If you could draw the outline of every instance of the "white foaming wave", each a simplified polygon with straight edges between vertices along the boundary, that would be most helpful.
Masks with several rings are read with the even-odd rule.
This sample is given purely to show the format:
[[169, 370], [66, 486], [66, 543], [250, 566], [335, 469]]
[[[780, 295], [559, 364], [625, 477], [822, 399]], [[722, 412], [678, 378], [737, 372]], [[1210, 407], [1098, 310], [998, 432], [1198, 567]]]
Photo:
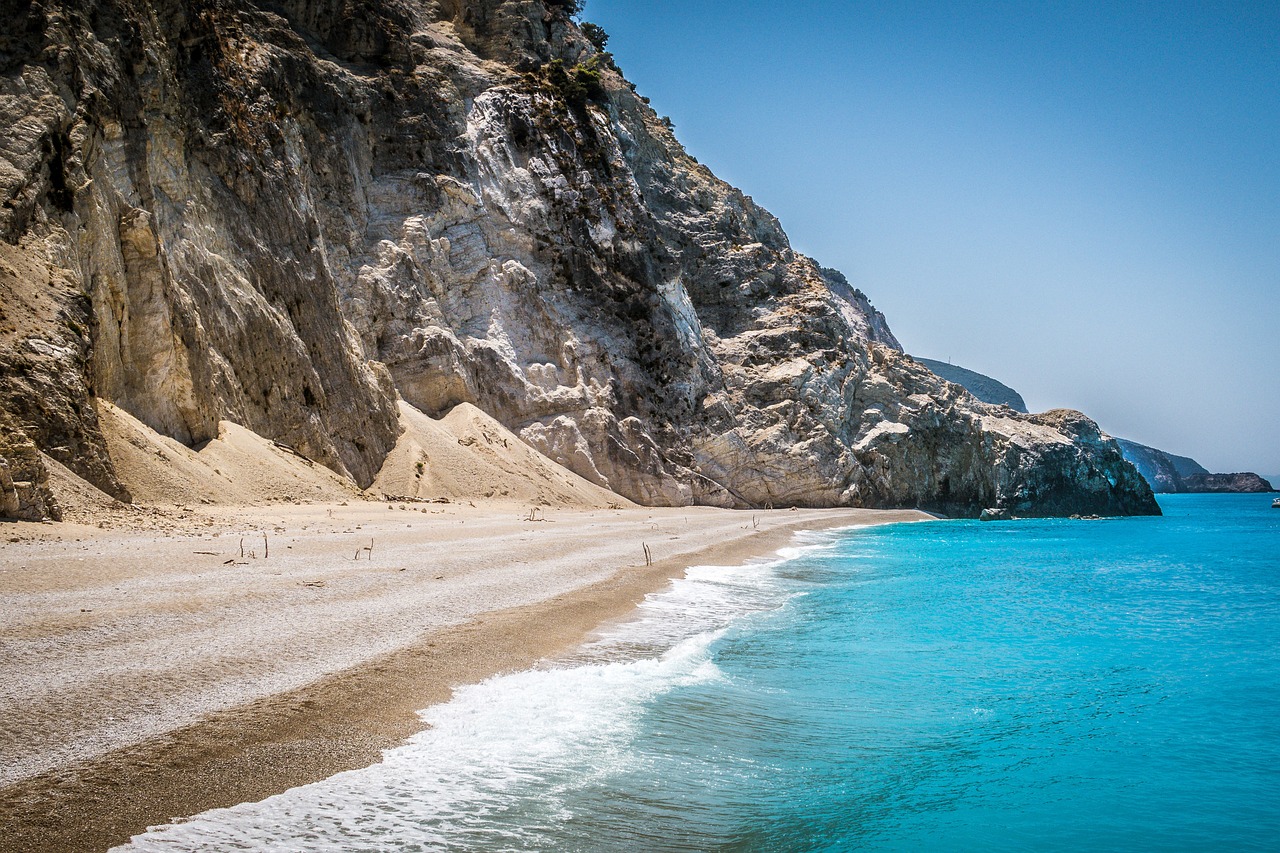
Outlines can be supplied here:
[[617, 657], [620, 650], [630, 650], [633, 654], [668, 648], [683, 638], [699, 632], [723, 629], [752, 614], [777, 610], [801, 591], [778, 574], [780, 568], [801, 558], [834, 549], [845, 528], [829, 531], [800, 531], [793, 536], [792, 544], [776, 551], [774, 557], [731, 566], [706, 565], [692, 566], [666, 589], [648, 595], [629, 620], [584, 646], [571, 660], [592, 660]]
[[639, 759], [629, 747], [648, 703], [665, 692], [724, 677], [712, 659], [713, 645], [738, 618], [779, 608], [796, 593], [777, 576], [780, 565], [831, 545], [832, 536], [811, 536], [779, 552], [776, 559], [735, 566], [695, 566], [663, 592], [648, 596], [633, 620], [616, 627], [574, 655], [551, 666], [498, 677], [457, 690], [452, 700], [421, 713], [429, 727], [399, 747], [385, 752], [382, 763], [288, 791], [263, 801], [207, 812], [188, 821], [156, 827], [115, 851], [373, 851], [377, 850], [522, 849], [534, 843], [539, 829], [560, 825], [571, 817], [564, 804], [568, 793], [631, 768]]
[[674, 580], [666, 590], [648, 595], [627, 621], [605, 632], [569, 659], [587, 661], [658, 653], [693, 635], [724, 629], [746, 614], [778, 608], [791, 594], [777, 581], [776, 570], [782, 561], [774, 560], [729, 567], [708, 565], [689, 567], [684, 577]]
[[492, 843], [493, 819], [517, 807], [513, 795], [520, 791], [537, 790], [539, 801], [518, 824], [562, 821], [567, 817], [557, 803], [565, 791], [626, 769], [632, 758], [627, 748], [646, 703], [663, 692], [721, 677], [709, 653], [720, 632], [709, 632], [686, 639], [659, 658], [520, 672], [459, 689], [452, 700], [422, 713], [429, 727], [402, 746], [386, 752], [382, 763], [292, 790], [263, 801], [207, 812], [189, 821], [156, 828], [115, 850], [144, 851], [206, 850], [321, 851], [380, 850], [394, 838], [394, 849], [442, 849], [467, 846], [468, 831], [482, 831]]

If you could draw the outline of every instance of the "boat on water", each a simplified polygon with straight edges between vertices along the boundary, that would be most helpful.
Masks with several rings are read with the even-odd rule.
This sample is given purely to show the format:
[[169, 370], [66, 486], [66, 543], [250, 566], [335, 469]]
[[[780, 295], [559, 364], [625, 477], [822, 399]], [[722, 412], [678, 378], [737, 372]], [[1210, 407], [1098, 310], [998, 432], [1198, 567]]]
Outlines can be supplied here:
[[1272, 504], [1272, 508], [1276, 508], [1280, 509], [1280, 498], [1274, 498]]

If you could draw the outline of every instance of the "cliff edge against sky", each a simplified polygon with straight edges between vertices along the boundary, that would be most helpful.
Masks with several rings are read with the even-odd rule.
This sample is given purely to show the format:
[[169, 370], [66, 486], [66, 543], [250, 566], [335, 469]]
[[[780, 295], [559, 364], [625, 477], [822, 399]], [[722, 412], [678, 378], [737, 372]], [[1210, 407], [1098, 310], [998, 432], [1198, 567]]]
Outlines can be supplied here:
[[883, 318], [843, 277], [794, 252], [776, 219], [686, 154], [665, 123], [570, 18], [565, 4], [526, 0], [291, 0], [0, 2], [0, 113], [6, 132], [0, 140], [0, 474], [9, 515], [56, 515], [45, 481], [45, 454], [110, 494], [127, 499], [103, 437], [96, 401], [111, 402], [157, 431], [193, 446], [215, 437], [223, 419], [283, 443], [367, 487], [398, 437], [397, 396], [432, 416], [472, 403], [582, 478], [648, 504], [919, 506], [959, 516], [1158, 513], [1150, 488], [1090, 419], [1064, 410], [1030, 416], [980, 402], [904, 355]]

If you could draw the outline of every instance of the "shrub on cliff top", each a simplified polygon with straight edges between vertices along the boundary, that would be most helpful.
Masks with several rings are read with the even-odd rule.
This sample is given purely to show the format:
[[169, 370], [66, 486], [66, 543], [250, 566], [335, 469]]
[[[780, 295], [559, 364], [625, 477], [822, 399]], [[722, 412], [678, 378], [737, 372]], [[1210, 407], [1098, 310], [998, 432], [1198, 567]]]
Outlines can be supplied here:
[[572, 106], [582, 108], [588, 100], [602, 102], [607, 95], [598, 66], [598, 57], [593, 57], [586, 62], [576, 65], [571, 69], [566, 69], [562, 60], [554, 60], [545, 67], [546, 81]]
[[596, 67], [610, 68], [621, 76], [622, 72], [611, 53], [605, 49], [610, 37], [603, 28], [590, 22], [584, 22], [579, 26], [582, 33], [597, 51]]
[[609, 40], [609, 36], [603, 28], [591, 22], [583, 22], [580, 27], [583, 34], [591, 44], [595, 47], [597, 51], [603, 52]]
[[547, 7], [551, 9], [561, 8], [570, 16], [576, 15], [580, 13], [584, 4], [584, 0], [545, 0]]

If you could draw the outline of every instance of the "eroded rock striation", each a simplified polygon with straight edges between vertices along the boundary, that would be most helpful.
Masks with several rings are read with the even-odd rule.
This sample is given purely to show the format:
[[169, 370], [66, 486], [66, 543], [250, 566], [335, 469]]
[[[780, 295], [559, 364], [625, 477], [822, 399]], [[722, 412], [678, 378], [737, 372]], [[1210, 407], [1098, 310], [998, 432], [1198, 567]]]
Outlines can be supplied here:
[[[0, 408], [9, 414], [3, 447], [38, 447], [108, 493], [124, 497], [96, 420], [95, 399], [108, 400], [163, 434], [193, 445], [212, 438], [225, 419], [277, 440], [367, 487], [396, 439], [397, 395], [432, 416], [471, 402], [575, 473], [637, 501], [650, 504], [923, 506], [959, 516], [1158, 513], [1147, 484], [1092, 422], [1074, 411], [1027, 415], [983, 404], [905, 356], [880, 313], [840, 275], [793, 251], [777, 220], [686, 154], [667, 126], [567, 16], [564, 4], [527, 0], [280, 0], [79, 0], [0, 1], [0, 241], [0, 285], [5, 313], [0, 341]], [[22, 472], [24, 507], [39, 507], [39, 476]]]

